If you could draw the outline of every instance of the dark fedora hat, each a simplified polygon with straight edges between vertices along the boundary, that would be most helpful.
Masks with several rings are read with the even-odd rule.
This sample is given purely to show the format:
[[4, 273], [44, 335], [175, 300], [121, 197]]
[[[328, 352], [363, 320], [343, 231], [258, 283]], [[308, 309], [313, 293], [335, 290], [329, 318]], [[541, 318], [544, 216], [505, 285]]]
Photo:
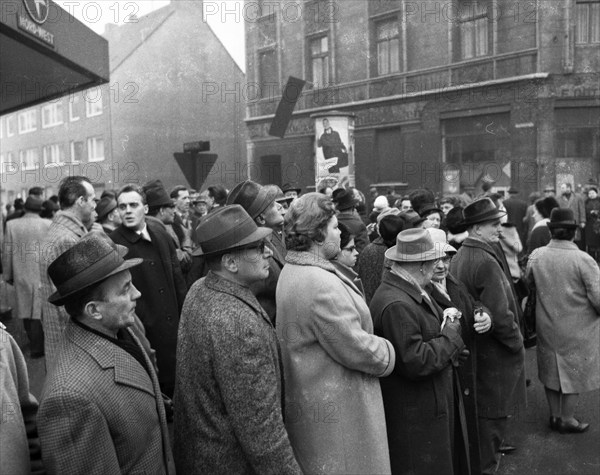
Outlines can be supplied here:
[[90, 233], [82, 238], [78, 243], [55, 259], [48, 268], [48, 274], [57, 289], [47, 300], [51, 303], [58, 306], [63, 305], [71, 297], [113, 275], [142, 263], [144, 259], [138, 258], [125, 260], [124, 256], [129, 252], [127, 247], [116, 244], [108, 238], [96, 233]]
[[573, 210], [569, 208], [554, 208], [551, 213], [550, 220], [547, 224], [548, 228], [553, 229], [557, 228], [572, 229], [577, 228], [577, 224], [575, 218]]
[[115, 198], [109, 195], [106, 195], [99, 201], [96, 207], [97, 217], [98, 222], [102, 221], [107, 215], [117, 208], [117, 202]]
[[463, 207], [458, 206], [451, 209], [446, 216], [445, 225], [449, 232], [453, 234], [461, 234], [467, 230], [467, 226], [464, 224]]
[[41, 212], [43, 207], [43, 200], [35, 195], [31, 195], [27, 197], [27, 198], [24, 205], [25, 210], [33, 212]]
[[283, 185], [282, 190], [284, 194], [287, 192], [295, 192], [298, 194], [302, 193], [301, 192], [301, 188], [296, 187], [295, 188], [293, 184], [287, 183]]
[[275, 201], [279, 203], [290, 203], [295, 198], [291, 196], [285, 196], [282, 190], [279, 186], [272, 184], [268, 184], [270, 185], [264, 185], [268, 192], [269, 191], [276, 193], [275, 197]]
[[418, 227], [424, 222], [426, 218], [421, 217], [416, 211], [410, 210], [412, 211], [405, 211], [400, 213], [399, 215], [406, 223], [406, 229], [414, 228]]
[[236, 185], [229, 194], [227, 198], [227, 205], [237, 204], [243, 207], [253, 220], [256, 218], [274, 202], [277, 195], [277, 191], [265, 187], [251, 180], [247, 180]]
[[497, 219], [499, 219], [507, 214], [496, 207], [491, 199], [486, 197], [477, 200], [465, 207], [463, 211], [464, 219], [463, 224], [467, 226]]
[[355, 197], [352, 189], [339, 188], [334, 191], [332, 195], [332, 200], [335, 204], [337, 209], [341, 211], [349, 209], [354, 207], [357, 205], [357, 201]]
[[241, 205], [235, 204], [217, 208], [203, 219], [196, 229], [196, 233], [200, 246], [191, 254], [196, 256], [221, 254], [227, 251], [245, 247], [254, 243], [259, 242], [271, 234], [272, 229], [264, 227], [258, 227], [253, 219]]
[[145, 189], [146, 198], [146, 202], [149, 208], [167, 207], [174, 207], [174, 204], [168, 193], [166, 191], [162, 186], [152, 186]]

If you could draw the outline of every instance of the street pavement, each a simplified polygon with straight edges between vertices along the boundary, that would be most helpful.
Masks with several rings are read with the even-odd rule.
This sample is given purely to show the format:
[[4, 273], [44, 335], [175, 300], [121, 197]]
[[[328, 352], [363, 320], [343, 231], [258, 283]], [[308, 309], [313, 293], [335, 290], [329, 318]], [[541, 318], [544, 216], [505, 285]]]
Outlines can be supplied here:
[[[537, 378], [537, 369], [535, 347], [526, 351], [526, 374], [531, 383], [527, 390], [528, 404], [526, 410], [514, 416], [510, 422], [508, 443], [517, 447], [516, 451], [503, 456], [496, 475], [600, 475], [600, 390], [582, 394], [576, 415], [579, 420], [590, 423], [590, 428], [586, 433], [564, 435], [551, 431], [548, 426], [549, 412], [543, 387]], [[45, 358], [33, 359], [29, 357], [27, 338], [20, 321], [14, 319], [3, 322], [19, 344], [23, 351], [27, 362], [32, 393], [38, 398], [41, 394], [45, 377]], [[9, 290], [7, 303], [11, 304], [12, 296]], [[3, 298], [8, 295], [4, 288]]]

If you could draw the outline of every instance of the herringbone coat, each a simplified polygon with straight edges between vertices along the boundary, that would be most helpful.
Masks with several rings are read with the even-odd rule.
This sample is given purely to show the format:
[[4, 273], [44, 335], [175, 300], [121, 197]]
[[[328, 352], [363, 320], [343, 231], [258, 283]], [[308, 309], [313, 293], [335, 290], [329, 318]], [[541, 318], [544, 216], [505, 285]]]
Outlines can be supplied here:
[[42, 324], [44, 332], [44, 338], [46, 366], [49, 370], [54, 362], [62, 338], [62, 334], [69, 319], [64, 307], [58, 307], [48, 302], [49, 296], [57, 290], [47, 274], [48, 266], [60, 255], [75, 245], [88, 231], [80, 220], [72, 213], [68, 211], [60, 211], [54, 216], [41, 250], [40, 261], [41, 290], [42, 306]]
[[175, 454], [178, 472], [185, 474], [238, 475], [247, 474], [274, 475], [301, 474], [283, 424], [282, 405], [282, 375], [277, 338], [271, 321], [250, 290], [210, 272], [192, 286], [185, 301], [180, 324], [177, 357], [177, 374], [174, 407]]
[[[65, 330], [55, 365], [50, 371], [44, 389], [38, 415], [38, 425], [41, 441], [44, 464], [49, 474], [113, 474], [124, 473], [171, 474], [175, 473], [169, 441], [163, 400], [155, 373], [147, 355], [142, 350], [150, 375], [133, 356], [113, 343], [69, 321]], [[142, 348], [134, 333], [130, 332], [137, 345]]]

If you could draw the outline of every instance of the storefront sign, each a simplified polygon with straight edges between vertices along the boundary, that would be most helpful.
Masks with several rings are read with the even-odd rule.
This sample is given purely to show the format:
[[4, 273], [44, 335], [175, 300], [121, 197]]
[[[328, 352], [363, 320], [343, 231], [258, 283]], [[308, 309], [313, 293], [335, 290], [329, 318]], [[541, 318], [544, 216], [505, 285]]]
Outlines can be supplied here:
[[320, 114], [313, 116], [315, 123], [315, 184], [317, 190], [328, 187], [334, 188], [341, 187], [355, 186], [354, 163], [354, 116], [350, 114], [336, 113], [334, 112], [328, 115]]
[[47, 20], [49, 12], [49, 0], [23, 0], [24, 5], [32, 20], [36, 23], [41, 25]]
[[54, 35], [43, 28], [38, 24], [32, 21], [21, 13], [18, 17], [18, 27], [22, 30], [34, 37], [40, 40], [49, 46], [54, 48]]

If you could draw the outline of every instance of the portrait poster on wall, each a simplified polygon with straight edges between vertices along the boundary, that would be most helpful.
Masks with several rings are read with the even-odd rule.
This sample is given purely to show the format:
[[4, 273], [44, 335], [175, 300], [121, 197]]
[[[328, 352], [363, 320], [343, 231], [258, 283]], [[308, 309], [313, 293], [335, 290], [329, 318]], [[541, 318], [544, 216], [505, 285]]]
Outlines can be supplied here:
[[311, 116], [315, 122], [315, 185], [317, 191], [330, 187], [332, 189], [343, 187], [355, 186], [354, 163], [354, 114], [333, 112], [329, 114], [315, 114]]

